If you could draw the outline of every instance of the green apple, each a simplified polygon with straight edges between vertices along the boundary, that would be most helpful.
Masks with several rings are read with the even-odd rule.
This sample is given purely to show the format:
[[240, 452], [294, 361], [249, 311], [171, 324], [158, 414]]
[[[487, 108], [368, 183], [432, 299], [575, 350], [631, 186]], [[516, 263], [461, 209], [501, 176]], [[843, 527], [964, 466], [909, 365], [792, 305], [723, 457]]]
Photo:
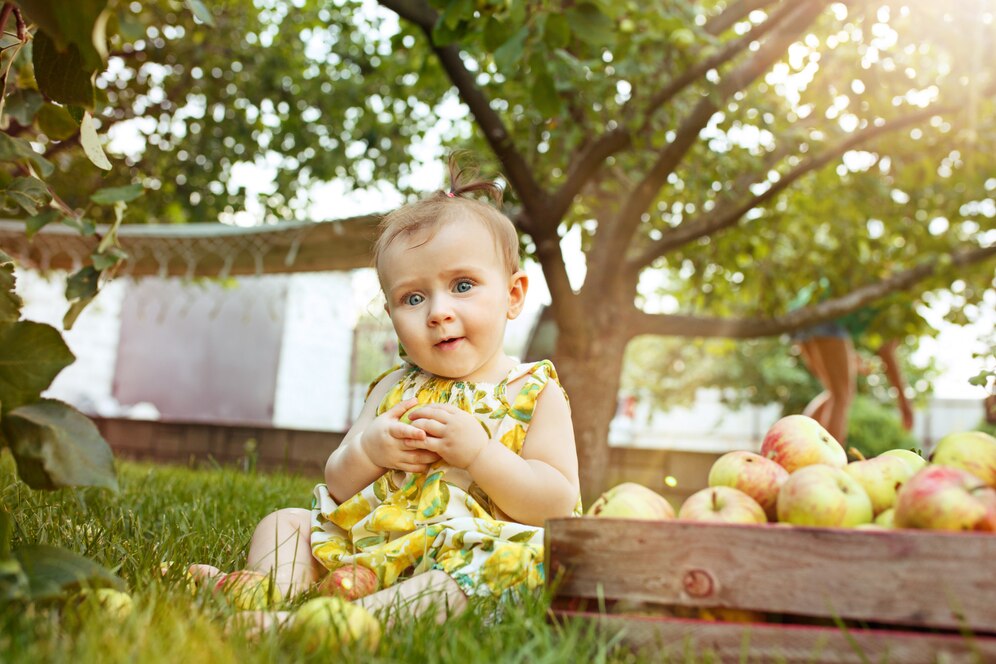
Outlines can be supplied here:
[[286, 632], [291, 639], [297, 642], [308, 652], [316, 652], [319, 648], [335, 650], [349, 643], [359, 643], [370, 652], [375, 651], [381, 638], [381, 626], [375, 617], [361, 606], [338, 597], [326, 597], [313, 598], [302, 604], [288, 621]]
[[589, 508], [586, 515], [607, 518], [623, 518], [665, 520], [673, 519], [675, 515], [674, 509], [664, 497], [648, 488], [637, 483], [627, 482], [616, 486], [603, 493]]
[[766, 523], [767, 519], [764, 509], [751, 496], [740, 490], [726, 486], [716, 486], [700, 490], [687, 498], [679, 509], [677, 518], [682, 520], [750, 524]]
[[890, 529], [895, 527], [894, 519], [895, 517], [895, 508], [891, 507], [883, 511], [876, 516], [873, 523], [881, 527]]
[[883, 452], [878, 456], [893, 456], [902, 459], [908, 463], [912, 469], [914, 473], [918, 471], [927, 465], [927, 460], [912, 450], [896, 448]]
[[133, 608], [133, 600], [129, 594], [112, 588], [82, 589], [74, 600], [74, 610], [80, 618], [106, 617], [116, 622], [121, 622], [131, 615]]
[[404, 413], [400, 418], [400, 422], [407, 424], [412, 424], [411, 416], [413, 412], [417, 410], [422, 407], [422, 403], [411, 408]]
[[771, 460], [753, 452], [737, 450], [721, 455], [713, 464], [708, 475], [708, 483], [709, 487], [726, 486], [740, 490], [755, 500], [764, 510], [768, 520], [773, 521], [777, 518], [776, 507], [778, 492], [789, 474], [782, 466]]
[[903, 485], [898, 493], [895, 511], [895, 525], [900, 528], [915, 528], [960, 531], [996, 531], [996, 491], [985, 484], [982, 479], [963, 469], [932, 464], [918, 472]]
[[790, 415], [780, 419], [768, 429], [761, 445], [760, 455], [774, 461], [791, 473], [802, 467], [819, 464], [842, 468], [847, 464], [847, 456], [845, 450], [833, 436], [815, 419], [802, 415]]
[[873, 511], [876, 515], [889, 508], [894, 507], [897, 489], [913, 475], [914, 471], [909, 463], [894, 455], [886, 456], [880, 456], [869, 459], [851, 462], [843, 469], [857, 481], [867, 493], [872, 502]]
[[979, 431], [969, 431], [949, 434], [943, 437], [937, 444], [931, 456], [932, 464], [960, 468], [982, 479], [989, 487], [996, 488], [996, 438]]
[[873, 521], [872, 501], [859, 483], [841, 468], [822, 464], [804, 466], [791, 474], [782, 487], [777, 501], [777, 512], [779, 521], [801, 526], [852, 527]]

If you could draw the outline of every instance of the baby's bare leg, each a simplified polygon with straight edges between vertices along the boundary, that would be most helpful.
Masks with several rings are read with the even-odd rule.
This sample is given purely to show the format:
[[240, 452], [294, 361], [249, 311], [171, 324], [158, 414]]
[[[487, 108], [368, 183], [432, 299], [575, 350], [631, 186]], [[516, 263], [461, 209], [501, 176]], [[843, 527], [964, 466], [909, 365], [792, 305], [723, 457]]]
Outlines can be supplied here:
[[437, 623], [443, 623], [447, 618], [462, 613], [467, 607], [468, 599], [457, 583], [447, 574], [439, 570], [432, 570], [355, 601], [367, 610], [374, 612], [386, 608], [386, 628], [399, 619], [406, 620], [423, 615], [427, 612], [433, 612]]
[[298, 508], [285, 508], [272, 513], [263, 518], [254, 531], [249, 547], [246, 568], [273, 574], [277, 585], [284, 597], [289, 598], [304, 592], [327, 571], [312, 555], [310, 544], [310, 510]]

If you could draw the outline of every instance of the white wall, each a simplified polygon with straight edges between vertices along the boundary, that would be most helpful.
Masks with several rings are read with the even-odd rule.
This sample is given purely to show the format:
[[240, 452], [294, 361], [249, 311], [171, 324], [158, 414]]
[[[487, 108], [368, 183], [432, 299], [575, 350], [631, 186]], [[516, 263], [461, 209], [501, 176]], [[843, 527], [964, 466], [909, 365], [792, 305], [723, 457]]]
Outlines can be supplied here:
[[347, 424], [347, 409], [352, 333], [356, 318], [350, 273], [345, 272], [290, 274], [285, 315], [285, 322], [276, 387], [273, 422], [275, 426], [299, 429], [343, 431]]

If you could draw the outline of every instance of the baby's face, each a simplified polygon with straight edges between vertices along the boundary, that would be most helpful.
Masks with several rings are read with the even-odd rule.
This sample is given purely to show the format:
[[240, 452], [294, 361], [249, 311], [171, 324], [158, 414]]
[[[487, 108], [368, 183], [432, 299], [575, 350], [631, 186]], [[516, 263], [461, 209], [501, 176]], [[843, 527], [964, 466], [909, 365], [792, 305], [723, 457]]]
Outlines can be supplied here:
[[387, 301], [386, 307], [400, 341], [412, 362], [427, 372], [446, 378], [476, 382], [497, 382], [506, 374], [508, 359], [503, 350], [505, 324], [520, 312], [526, 289], [524, 273], [509, 275], [503, 265], [493, 236], [481, 221], [465, 218], [442, 221], [436, 228], [397, 238], [381, 253], [377, 268]]

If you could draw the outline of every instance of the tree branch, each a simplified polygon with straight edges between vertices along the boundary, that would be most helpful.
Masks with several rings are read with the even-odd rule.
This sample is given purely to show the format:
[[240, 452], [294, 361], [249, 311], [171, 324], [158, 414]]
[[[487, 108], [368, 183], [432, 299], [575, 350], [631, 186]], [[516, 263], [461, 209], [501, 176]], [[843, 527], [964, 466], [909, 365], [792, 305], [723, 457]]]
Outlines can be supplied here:
[[[645, 132], [656, 112], [680, 93], [711, 70], [719, 67], [732, 59], [781, 23], [795, 8], [794, 3], [787, 3], [777, 12], [742, 36], [729, 42], [718, 52], [686, 70], [670, 81], [650, 99], [645, 108], [645, 118], [635, 133]], [[564, 215], [574, 198], [597, 171], [608, 157], [631, 146], [633, 133], [623, 128], [628, 122], [625, 118], [619, 128], [604, 134], [577, 153], [568, 168], [565, 181], [552, 197], [550, 204], [550, 217], [558, 219]], [[771, 4], [772, 0], [747, 2], [741, 0], [740, 5], [762, 5]], [[628, 110], [636, 107], [632, 101], [627, 106]]]
[[485, 138], [502, 165], [511, 185], [520, 198], [530, 223], [542, 217], [549, 198], [537, 181], [530, 167], [520, 152], [516, 149], [509, 132], [499, 116], [491, 107], [489, 102], [462, 61], [457, 45], [437, 46], [432, 42], [432, 32], [438, 18], [437, 12], [423, 0], [379, 0], [380, 4], [419, 27], [426, 36], [430, 45], [460, 96], [470, 109]]
[[713, 210], [710, 214], [689, 221], [664, 232], [661, 238], [651, 244], [635, 258], [627, 262], [627, 269], [638, 270], [648, 265], [668, 251], [736, 224], [749, 211], [765, 203], [786, 189], [803, 176], [821, 168], [857, 146], [869, 142], [883, 134], [915, 124], [927, 118], [955, 110], [948, 107], [940, 109], [930, 108], [878, 125], [872, 125], [842, 141], [838, 145], [800, 163], [762, 193]]
[[673, 172], [698, 139], [700, 132], [725, 100], [748, 85], [770, 67], [814, 20], [828, 0], [800, 0], [792, 5], [791, 13], [772, 32], [750, 59], [722, 79], [711, 96], [703, 98], [685, 119], [677, 132], [675, 140], [660, 151], [656, 162], [630, 193], [614, 221], [613, 227], [604, 230], [604, 240], [597, 243], [592, 258], [591, 268], [598, 273], [609, 270], [627, 250], [643, 215], [660, 190], [669, 174]]
[[[667, 336], [681, 336], [744, 339], [776, 335], [801, 329], [817, 323], [837, 318], [875, 301], [893, 292], [909, 289], [917, 283], [933, 275], [938, 265], [938, 258], [933, 259], [895, 274], [883, 280], [860, 287], [842, 296], [834, 298], [769, 319], [730, 319], [674, 315], [649, 314], [637, 311], [630, 314], [625, 323], [634, 335], [649, 334]], [[950, 254], [952, 266], [964, 266], [982, 262], [996, 257], [996, 245], [955, 251]]]
[[705, 23], [704, 30], [708, 33], [714, 35], [718, 35], [726, 31], [739, 21], [745, 18], [753, 11], [763, 8], [779, 0], [738, 0], [730, 5], [719, 14], [712, 17]]

